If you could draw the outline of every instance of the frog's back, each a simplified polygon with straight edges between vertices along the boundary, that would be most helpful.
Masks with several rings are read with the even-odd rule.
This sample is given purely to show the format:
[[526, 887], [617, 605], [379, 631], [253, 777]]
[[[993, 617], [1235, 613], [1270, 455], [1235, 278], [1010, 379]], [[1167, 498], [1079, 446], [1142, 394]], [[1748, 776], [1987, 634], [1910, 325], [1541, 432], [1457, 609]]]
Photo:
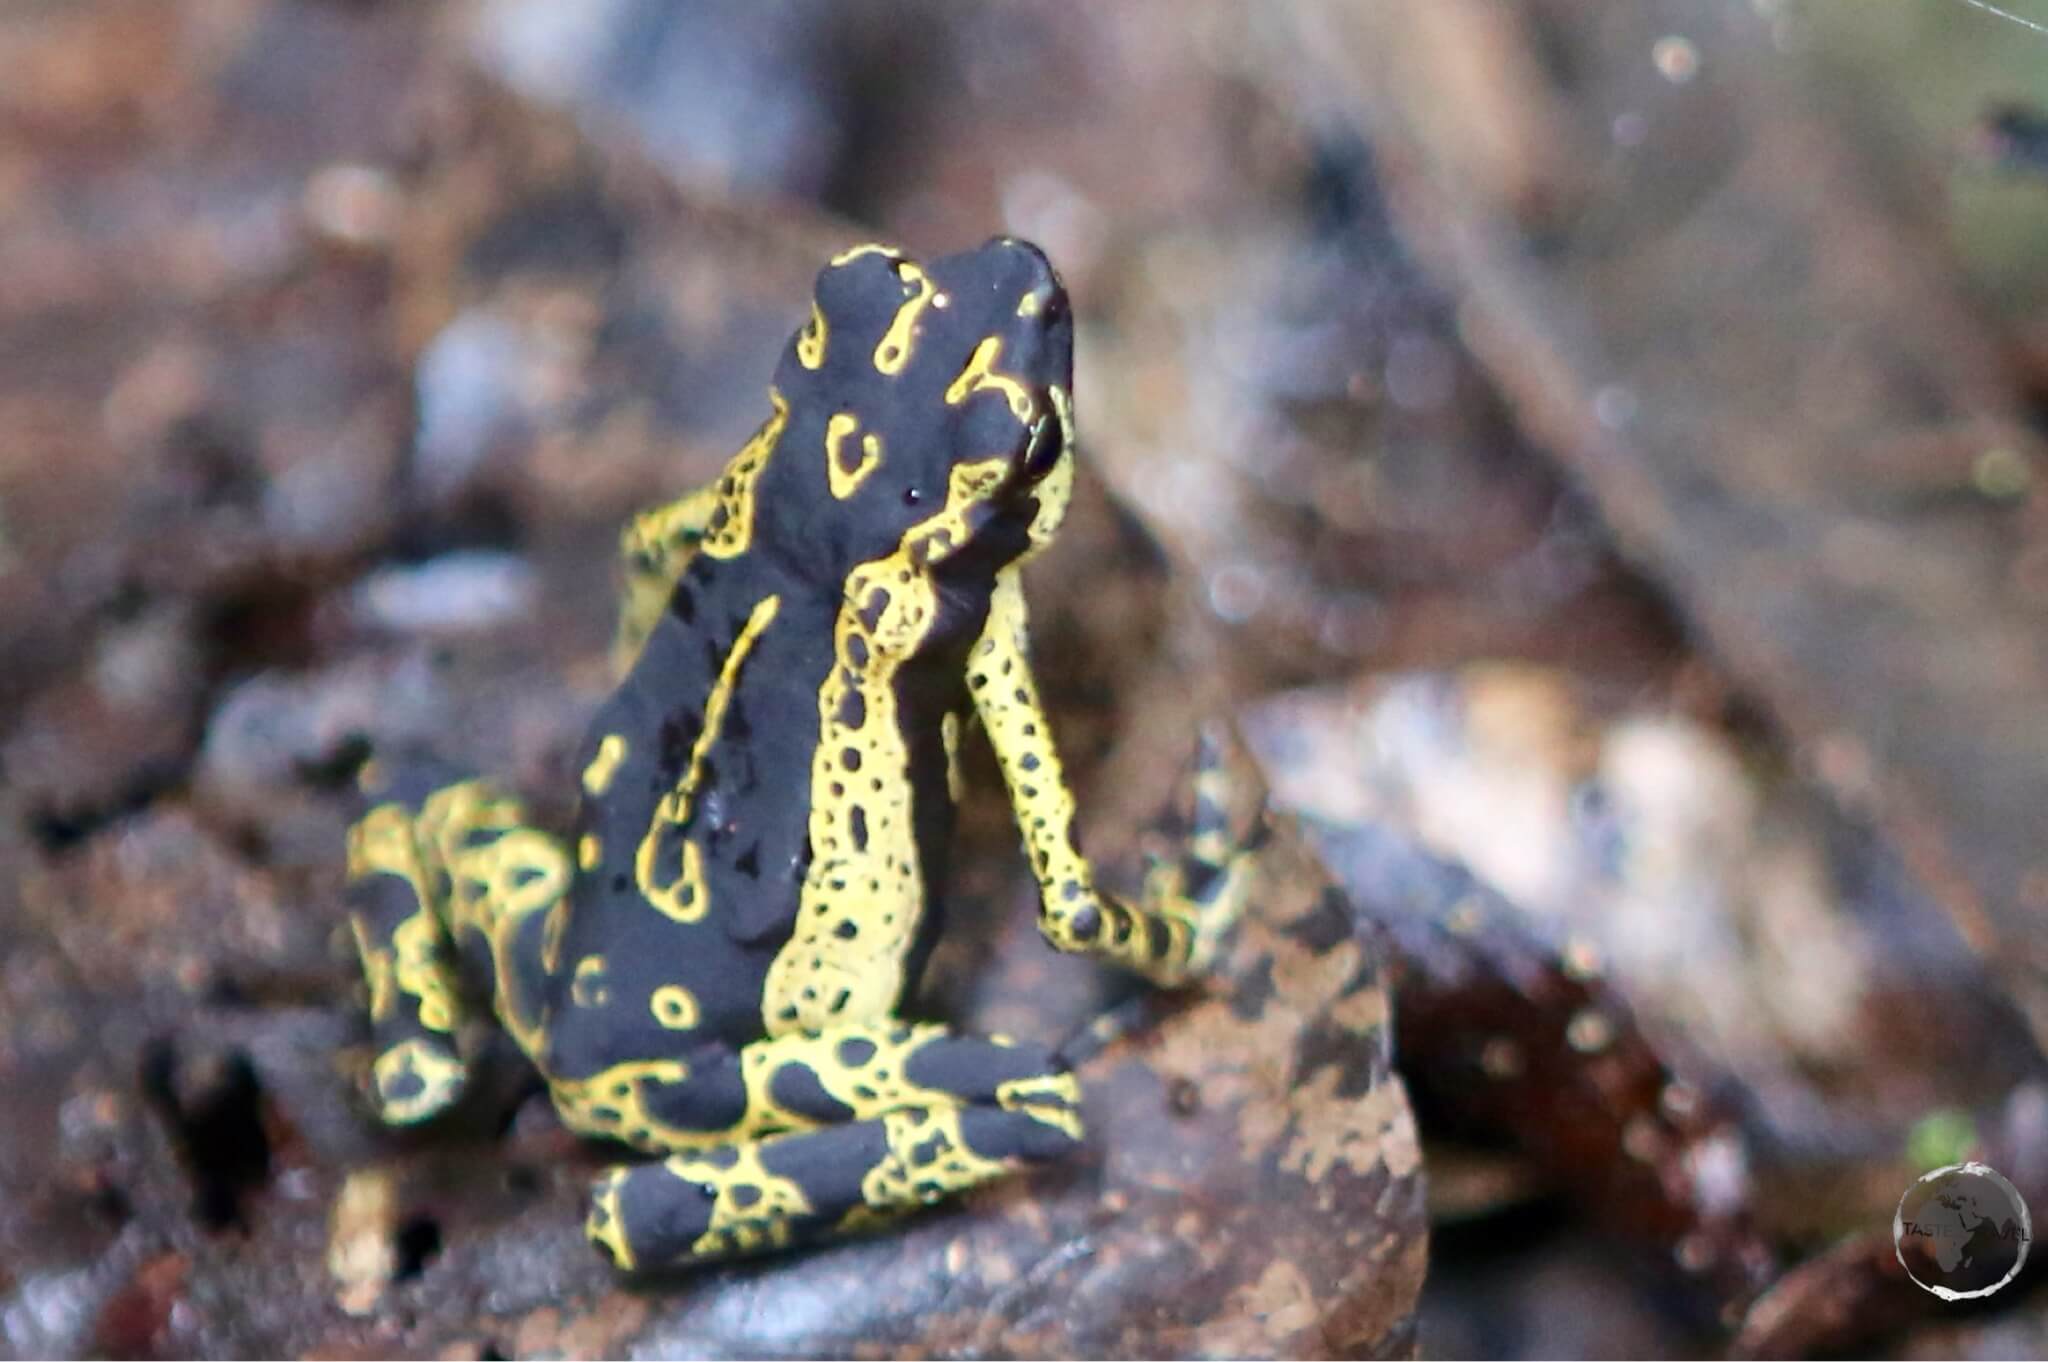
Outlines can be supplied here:
[[[807, 809], [819, 720], [816, 697], [831, 662], [829, 641], [838, 603], [810, 584], [783, 579], [768, 564], [747, 555], [723, 561], [700, 556], [693, 561], [626, 680], [596, 715], [580, 755], [579, 871], [559, 954], [554, 1066], [559, 1073], [601, 1069], [615, 1054], [646, 1053], [644, 1031], [692, 1031], [705, 1040], [739, 1045], [762, 1034], [761, 980], [790, 933], [809, 857]], [[577, 1013], [589, 1013], [591, 1025], [574, 1025]]]

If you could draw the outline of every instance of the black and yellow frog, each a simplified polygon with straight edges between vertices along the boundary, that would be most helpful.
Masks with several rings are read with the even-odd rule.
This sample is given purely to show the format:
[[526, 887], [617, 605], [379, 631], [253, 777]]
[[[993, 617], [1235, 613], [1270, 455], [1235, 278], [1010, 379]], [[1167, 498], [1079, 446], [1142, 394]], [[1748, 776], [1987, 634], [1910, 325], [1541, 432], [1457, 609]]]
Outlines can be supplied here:
[[934, 943], [964, 732], [977, 718], [992, 740], [1042, 896], [1042, 933], [1058, 949], [1095, 954], [1170, 985], [1205, 970], [1242, 905], [1246, 867], [1225, 826], [1217, 754], [1197, 756], [1194, 812], [1180, 856], [1155, 863], [1135, 904], [1099, 891], [1075, 840], [1075, 811], [1029, 662], [1020, 565], [1054, 538], [1073, 486], [1072, 323], [1063, 286], [1036, 247], [1003, 238], [925, 266], [876, 244], [847, 250], [819, 274], [811, 317], [785, 350], [769, 392], [771, 416], [710, 486], [637, 517], [625, 532], [618, 691], [599, 709], [577, 762], [583, 795], [572, 845], [532, 827], [514, 797], [422, 758], [370, 762], [360, 781], [369, 806], [349, 833], [350, 915], [369, 987], [374, 1036], [373, 1099], [387, 1123], [417, 1123], [450, 1106], [466, 1080], [454, 1037], [468, 991], [488, 981], [499, 1021], [539, 1068], [567, 1125], [666, 1158], [614, 1168], [595, 1185], [587, 1234], [622, 1269], [667, 1267], [776, 1248], [873, 1223], [1075, 1149], [1082, 1133], [1077, 1082], [1048, 1047], [900, 1019], [896, 1013]]

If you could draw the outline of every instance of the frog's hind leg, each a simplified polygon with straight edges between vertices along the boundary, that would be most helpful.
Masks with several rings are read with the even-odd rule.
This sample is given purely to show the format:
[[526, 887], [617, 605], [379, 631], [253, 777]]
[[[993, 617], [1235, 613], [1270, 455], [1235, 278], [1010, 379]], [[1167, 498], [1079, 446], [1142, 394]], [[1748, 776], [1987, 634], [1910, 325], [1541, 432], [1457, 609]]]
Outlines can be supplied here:
[[369, 989], [373, 1047], [370, 1092], [385, 1122], [412, 1125], [452, 1106], [465, 1086], [467, 1072], [455, 1039], [465, 1011], [465, 974], [487, 983], [502, 1024], [532, 1054], [544, 1025], [546, 950], [552, 913], [570, 883], [568, 860], [555, 839], [528, 826], [519, 802], [430, 758], [415, 755], [392, 763], [370, 762], [357, 781], [367, 808], [350, 828], [347, 896], [351, 926]]
[[803, 1244], [872, 1227], [899, 1215], [1073, 1152], [1082, 1139], [1078, 1084], [1048, 1050], [995, 1037], [962, 1036], [940, 1026], [884, 1022], [774, 1038], [746, 1047], [738, 1057], [748, 1097], [747, 1116], [732, 1131], [656, 1163], [616, 1167], [596, 1183], [587, 1230], [592, 1242], [623, 1270], [675, 1268]]

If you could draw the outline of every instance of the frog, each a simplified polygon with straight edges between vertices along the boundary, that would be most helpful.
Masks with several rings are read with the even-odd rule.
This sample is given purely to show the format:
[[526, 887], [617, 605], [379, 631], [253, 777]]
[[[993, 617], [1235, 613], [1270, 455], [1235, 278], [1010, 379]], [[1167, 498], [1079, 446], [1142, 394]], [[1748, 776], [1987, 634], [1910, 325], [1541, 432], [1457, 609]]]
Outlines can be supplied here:
[[1075, 481], [1072, 304], [1043, 251], [1011, 236], [925, 264], [880, 243], [846, 249], [817, 274], [809, 316], [784, 347], [768, 390], [769, 416], [711, 483], [633, 517], [622, 533], [613, 691], [597, 710], [572, 765], [580, 786], [571, 837], [535, 826], [518, 794], [422, 752], [375, 753], [358, 774], [359, 813], [348, 830], [346, 901], [370, 1010], [369, 1100], [385, 1124], [414, 1127], [452, 1108], [472, 1078], [456, 1033], [481, 998], [540, 1075], [566, 1128], [644, 1156], [607, 1167], [591, 1188], [585, 1233], [624, 1273], [682, 1269], [849, 1235], [1077, 1152], [1086, 1140], [1079, 1084], [1063, 1048], [903, 1015], [940, 932], [953, 812], [963, 793], [961, 743], [978, 726], [991, 742], [1037, 890], [1039, 931], [1055, 950], [1091, 956], [1170, 989], [1209, 974], [1246, 900], [1248, 842], [1231, 834], [1218, 735], [1197, 735], [1176, 835], [1128, 897], [1097, 886], [1033, 665], [1021, 568], [1055, 540]]

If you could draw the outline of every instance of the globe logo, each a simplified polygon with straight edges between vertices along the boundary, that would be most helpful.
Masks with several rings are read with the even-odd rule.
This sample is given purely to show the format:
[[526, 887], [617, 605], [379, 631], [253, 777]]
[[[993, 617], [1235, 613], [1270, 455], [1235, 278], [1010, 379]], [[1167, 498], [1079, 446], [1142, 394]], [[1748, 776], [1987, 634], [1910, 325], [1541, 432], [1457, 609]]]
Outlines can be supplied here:
[[1970, 1162], [1936, 1169], [1914, 1182], [1901, 1198], [1892, 1229], [1899, 1263], [1916, 1284], [1944, 1300], [1957, 1301], [1989, 1296], [2011, 1282], [2024, 1267], [2031, 1243], [2031, 1222], [2027, 1206], [2012, 1183], [1985, 1164]]

